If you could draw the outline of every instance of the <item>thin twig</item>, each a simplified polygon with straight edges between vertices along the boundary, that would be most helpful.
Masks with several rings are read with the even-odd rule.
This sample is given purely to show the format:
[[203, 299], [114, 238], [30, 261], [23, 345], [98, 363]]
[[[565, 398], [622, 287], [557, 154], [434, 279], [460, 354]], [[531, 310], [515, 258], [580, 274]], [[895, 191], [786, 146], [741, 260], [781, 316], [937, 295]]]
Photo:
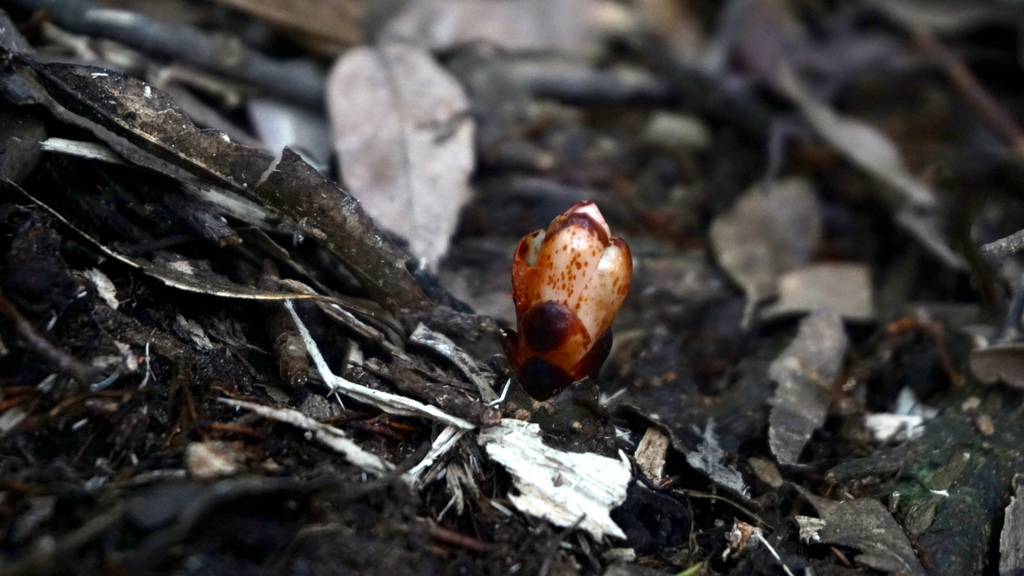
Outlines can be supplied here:
[[579, 516], [573, 524], [560, 531], [546, 546], [547, 550], [544, 555], [544, 559], [537, 573], [540, 576], [547, 576], [558, 548], [568, 535], [577, 529], [586, 518], [586, 513]]
[[698, 491], [680, 488], [673, 488], [672, 491], [679, 493], [688, 497], [699, 498], [714, 500], [726, 503], [746, 515], [757, 523], [766, 528], [770, 526], [764, 521], [754, 512], [740, 504], [722, 496]]
[[428, 530], [431, 537], [441, 542], [455, 546], [481, 554], [486, 554], [492, 551], [496, 548], [493, 544], [486, 543], [470, 536], [462, 534], [440, 526], [432, 522], [428, 522]]
[[915, 43], [944, 69], [950, 81], [965, 98], [969, 104], [982, 119], [1006, 141], [1014, 155], [1020, 160], [1024, 160], [1024, 133], [1013, 117], [999, 103], [981, 83], [965, 63], [952, 51], [941, 42], [931, 30], [919, 25], [908, 24], [907, 28]]
[[779, 563], [788, 576], [794, 576], [793, 572], [789, 568], [782, 560], [780, 556], [758, 530], [753, 531], [754, 537], [762, 544], [766, 547], [771, 554]]
[[55, 346], [27, 319], [20, 312], [1, 290], [0, 293], [0, 311], [14, 326], [17, 333], [35, 353], [42, 357], [55, 367], [59, 372], [74, 379], [82, 385], [88, 385], [101, 378], [102, 372], [99, 368], [87, 365]]
[[245, 46], [241, 41], [217, 36], [189, 26], [160, 22], [130, 11], [105, 7], [87, 0], [9, 0], [7, 5], [31, 11], [44, 10], [61, 27], [76, 33], [101, 38], [108, 38], [142, 51], [149, 55], [181, 61], [244, 81], [270, 92], [308, 105], [321, 106], [323, 101], [324, 75], [310, 62], [275, 60]]
[[1006, 258], [1024, 249], [1024, 228], [1010, 235], [998, 240], [983, 245], [977, 250], [983, 255], [992, 259], [1001, 260]]

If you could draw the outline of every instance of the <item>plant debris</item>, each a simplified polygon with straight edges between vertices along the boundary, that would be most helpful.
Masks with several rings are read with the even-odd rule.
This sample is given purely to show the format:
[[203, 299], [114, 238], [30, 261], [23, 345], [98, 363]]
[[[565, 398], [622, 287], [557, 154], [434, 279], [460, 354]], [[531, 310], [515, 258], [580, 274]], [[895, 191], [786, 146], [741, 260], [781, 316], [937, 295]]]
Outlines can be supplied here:
[[[1024, 428], [1024, 239], [1021, 17], [1005, 1], [949, 6], [906, 0], [854, 3], [658, 0], [430, 0], [415, 2], [239, 0], [0, 0], [0, 574], [531, 574], [577, 576], [679, 574], [1019, 574]], [[557, 291], [517, 312], [512, 280], [531, 259], [515, 252], [518, 239], [580, 209], [601, 216], [593, 241], [614, 234], [630, 247], [616, 256], [633, 279], [587, 350], [560, 341], [558, 308], [591, 291], [571, 233], [549, 245], [566, 251], [541, 269]], [[537, 350], [588, 352], [552, 377]], [[525, 339], [509, 358], [509, 328]]]
[[1005, 518], [1000, 538], [999, 550], [1000, 554], [999, 569], [1000, 576], [1017, 574], [1024, 570], [1024, 522], [1024, 487], [1018, 486], [1015, 495], [1011, 497], [1009, 505], [1005, 508]]
[[621, 453], [619, 460], [593, 454], [577, 454], [551, 449], [543, 444], [539, 426], [515, 420], [507, 420], [482, 430], [480, 440], [491, 458], [505, 466], [512, 474], [519, 494], [510, 496], [511, 502], [523, 512], [544, 518], [559, 526], [577, 526], [599, 539], [606, 535], [625, 539], [625, 535], [608, 514], [611, 510], [624, 502], [631, 475], [629, 464]]
[[837, 502], [807, 494], [808, 499], [822, 517], [824, 524], [807, 523], [807, 541], [837, 544], [853, 548], [861, 552], [853, 560], [876, 570], [922, 576], [927, 573], [916, 557], [902, 529], [878, 501], [866, 498]]
[[771, 400], [772, 412], [770, 421], [769, 440], [772, 451], [782, 464], [795, 464], [812, 433], [823, 425], [843, 361], [848, 342], [841, 319], [833, 312], [818, 311], [803, 319], [794, 342], [770, 365], [769, 374], [778, 386]]
[[426, 51], [402, 44], [386, 44], [376, 48], [361, 48], [350, 51], [335, 64], [327, 85], [328, 101], [335, 147], [345, 181], [370, 215], [387, 228], [409, 241], [409, 251], [433, 269], [447, 250], [449, 239], [455, 230], [460, 210], [470, 197], [468, 178], [474, 167], [473, 147], [474, 123], [468, 114], [469, 104], [462, 88]]
[[751, 301], [757, 302], [776, 296], [779, 278], [783, 273], [809, 262], [817, 250], [822, 232], [821, 211], [815, 194], [808, 181], [801, 179], [790, 179], [783, 181], [756, 185], [742, 195], [730, 212], [719, 217], [711, 227], [710, 236], [720, 263], [744, 290]]

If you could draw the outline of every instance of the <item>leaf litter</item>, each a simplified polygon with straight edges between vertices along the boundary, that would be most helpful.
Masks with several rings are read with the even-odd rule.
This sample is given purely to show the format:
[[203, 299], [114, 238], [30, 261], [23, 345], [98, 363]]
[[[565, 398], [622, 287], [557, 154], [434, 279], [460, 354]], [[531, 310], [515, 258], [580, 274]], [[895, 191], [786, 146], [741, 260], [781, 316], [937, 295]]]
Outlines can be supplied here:
[[916, 557], [912, 548], [903, 531], [880, 502], [865, 498], [838, 502], [808, 494], [804, 494], [819, 513], [824, 524], [810, 531], [809, 539], [816, 542], [837, 544], [853, 548], [861, 552], [854, 559], [857, 563], [882, 571], [921, 576], [927, 573]]
[[[903, 0], [842, 11], [761, 1], [679, 6], [593, 2], [510, 2], [470, 0], [367, 6], [344, 0], [322, 6], [336, 44], [323, 43], [324, 22], [302, 24], [269, 3], [230, 0], [248, 27], [242, 48], [206, 32], [117, 8], [118, 21], [69, 17], [67, 5], [18, 0], [0, 28], [3, 157], [0, 262], [0, 449], [4, 454], [2, 570], [17, 573], [67, 557], [84, 573], [203, 565], [243, 571], [327, 567], [363, 573], [634, 573], [642, 564], [667, 573], [831, 572], [844, 564], [918, 575], [924, 558], [936, 574], [973, 573], [1002, 560], [1001, 574], [1015, 571], [1013, 532], [1021, 465], [1019, 402], [1019, 208], [1002, 170], [1012, 168], [1017, 50], [991, 37], [984, 62], [1001, 62], [998, 76], [976, 59], [971, 28], [1013, 29], [996, 7], [926, 14]], [[638, 279], [619, 319], [609, 361], [599, 379], [577, 383], [549, 402], [534, 402], [508, 376], [494, 319], [479, 316], [445, 290], [455, 284], [476, 303], [505, 301], [513, 241], [580, 199], [594, 200], [633, 249]], [[295, 131], [300, 117], [324, 131], [347, 112], [347, 124], [335, 130], [336, 165]], [[372, 206], [390, 187], [409, 205], [380, 215]], [[335, 53], [344, 86], [323, 75]], [[74, 3], [87, 16], [109, 8], [84, 0]], [[821, 518], [794, 517], [808, 500]], [[168, 2], [203, 14], [209, 5]], [[232, 137], [195, 126], [226, 126]], [[46, 56], [34, 56], [20, 28]], [[281, 74], [302, 81], [272, 87]], [[154, 37], [154, 50], [130, 39]]]
[[328, 105], [340, 171], [347, 187], [361, 202], [369, 214], [391, 231], [408, 240], [410, 253], [433, 269], [445, 253], [463, 207], [470, 198], [469, 177], [474, 167], [474, 123], [469, 113], [469, 102], [462, 88], [433, 58], [429, 52], [409, 45], [390, 43], [374, 48], [360, 48], [347, 52], [334, 66], [327, 85]]
[[747, 190], [737, 201], [729, 212], [722, 214], [711, 226], [710, 237], [720, 264], [743, 289], [749, 299], [755, 303], [772, 298], [777, 294], [779, 277], [784, 273], [810, 261], [817, 251], [822, 232], [821, 210], [810, 182], [804, 179], [794, 178], [776, 182], [760, 183]]
[[770, 420], [769, 441], [772, 451], [782, 464], [796, 464], [805, 445], [815, 431], [823, 425], [838, 379], [848, 344], [848, 340], [840, 317], [832, 311], [817, 311], [802, 320], [795, 339], [770, 366], [769, 373], [778, 386], [771, 400], [772, 412]]

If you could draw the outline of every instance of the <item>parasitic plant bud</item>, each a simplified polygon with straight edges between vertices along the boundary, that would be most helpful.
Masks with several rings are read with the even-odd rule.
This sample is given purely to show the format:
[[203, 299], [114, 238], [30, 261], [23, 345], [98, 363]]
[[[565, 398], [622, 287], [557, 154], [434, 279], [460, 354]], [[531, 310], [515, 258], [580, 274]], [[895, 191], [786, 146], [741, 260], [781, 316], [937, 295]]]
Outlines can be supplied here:
[[546, 230], [538, 230], [524, 237], [517, 246], [512, 269], [513, 293], [517, 319], [517, 331], [504, 332], [506, 352], [520, 382], [529, 395], [540, 400], [548, 399], [573, 382], [587, 376], [596, 376], [610, 350], [612, 339], [610, 326], [628, 291], [632, 274], [632, 260], [628, 246], [620, 238], [611, 238], [608, 225], [593, 202], [579, 202], [557, 217]]

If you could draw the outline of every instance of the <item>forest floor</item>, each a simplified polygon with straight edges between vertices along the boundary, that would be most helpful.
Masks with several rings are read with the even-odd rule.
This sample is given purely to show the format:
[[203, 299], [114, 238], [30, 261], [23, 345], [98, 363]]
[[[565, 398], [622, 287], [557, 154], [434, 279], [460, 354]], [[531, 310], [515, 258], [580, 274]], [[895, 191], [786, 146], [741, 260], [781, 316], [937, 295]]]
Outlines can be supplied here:
[[[504, 574], [641, 576], [659, 574], [1024, 574], [1024, 297], [1020, 249], [1024, 247], [1024, 17], [1012, 2], [748, 0], [322, 0], [0, 0], [0, 574]], [[529, 363], [565, 326], [522, 319], [547, 297], [513, 304], [513, 257], [520, 239], [582, 201], [593, 202], [632, 255], [632, 281], [608, 340], [583, 328], [587, 366]], [[582, 325], [595, 312], [581, 305], [565, 321]], [[631, 279], [621, 265], [611, 272], [619, 287]], [[564, 378], [557, 390], [537, 374]]]

